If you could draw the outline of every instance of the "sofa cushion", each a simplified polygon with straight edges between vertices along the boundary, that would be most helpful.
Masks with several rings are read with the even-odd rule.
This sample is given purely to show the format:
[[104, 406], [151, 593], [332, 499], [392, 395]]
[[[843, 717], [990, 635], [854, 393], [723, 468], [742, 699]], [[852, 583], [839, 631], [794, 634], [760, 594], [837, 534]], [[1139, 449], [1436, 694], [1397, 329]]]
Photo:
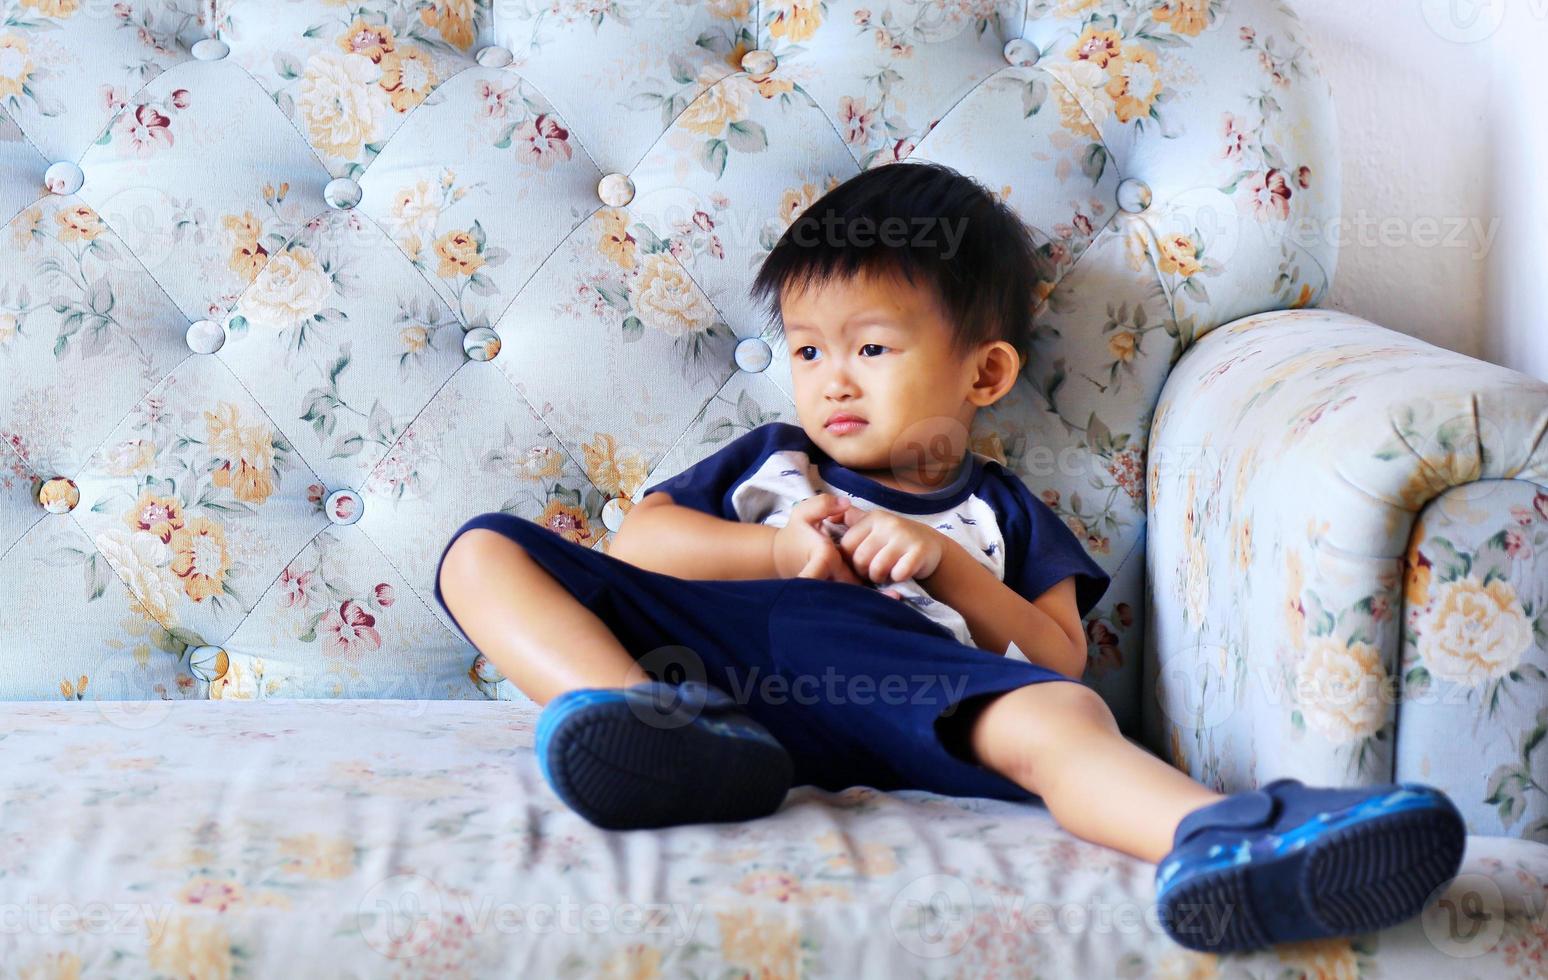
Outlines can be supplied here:
[[0, 720], [7, 769], [0, 868], [6, 928], [0, 930], [0, 961], [28, 975], [310, 976], [320, 964], [358, 976], [724, 976], [1084, 976], [1383, 975], [1510, 977], [1542, 954], [1541, 899], [1548, 885], [1548, 844], [1470, 836], [1461, 873], [1420, 917], [1377, 933], [1218, 958], [1181, 948], [1162, 932], [1154, 901], [1153, 865], [1069, 835], [1042, 806], [855, 787], [837, 794], [797, 787], [770, 818], [745, 823], [688, 825], [647, 832], [600, 831], [569, 810], [542, 782], [532, 747], [537, 711], [525, 702], [316, 699], [268, 702], [117, 702], [9, 705]]

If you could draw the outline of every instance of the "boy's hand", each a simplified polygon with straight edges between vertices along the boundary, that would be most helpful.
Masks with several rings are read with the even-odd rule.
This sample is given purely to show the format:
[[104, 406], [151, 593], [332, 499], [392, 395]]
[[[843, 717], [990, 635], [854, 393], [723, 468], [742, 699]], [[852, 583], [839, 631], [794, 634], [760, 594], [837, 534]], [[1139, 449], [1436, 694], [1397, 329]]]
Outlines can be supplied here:
[[843, 517], [848, 528], [838, 542], [838, 547], [856, 571], [880, 585], [912, 578], [921, 579], [934, 573], [943, 558], [945, 536], [929, 525], [885, 511], [864, 511], [852, 507]]
[[776, 531], [772, 547], [774, 568], [780, 578], [802, 577], [846, 582], [863, 585], [829, 534], [819, 526], [826, 518], [839, 516], [850, 508], [850, 503], [824, 491], [795, 504], [786, 525]]

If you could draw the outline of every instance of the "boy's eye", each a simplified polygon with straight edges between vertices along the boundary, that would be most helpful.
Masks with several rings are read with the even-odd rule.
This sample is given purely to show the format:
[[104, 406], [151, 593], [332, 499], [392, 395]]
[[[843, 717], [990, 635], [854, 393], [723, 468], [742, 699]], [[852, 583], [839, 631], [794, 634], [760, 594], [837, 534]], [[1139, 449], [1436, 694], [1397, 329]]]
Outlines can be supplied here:
[[[796, 349], [797, 356], [802, 356], [802, 360], [811, 360], [803, 356], [803, 352], [809, 350], [815, 351], [817, 349], [811, 345], [807, 345]], [[876, 348], [880, 350], [884, 350], [888, 349], [884, 345], [876, 344], [866, 344], [861, 347], [862, 352], [868, 348]]]

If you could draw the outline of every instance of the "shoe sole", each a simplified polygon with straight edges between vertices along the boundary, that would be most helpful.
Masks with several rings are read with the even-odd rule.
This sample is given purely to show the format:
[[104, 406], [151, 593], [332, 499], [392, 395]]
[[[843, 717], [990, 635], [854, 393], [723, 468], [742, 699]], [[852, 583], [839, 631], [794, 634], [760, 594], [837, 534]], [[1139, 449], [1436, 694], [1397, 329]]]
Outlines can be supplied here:
[[1334, 831], [1309, 854], [1301, 874], [1301, 894], [1314, 915], [1331, 931], [1344, 934], [1372, 931], [1404, 921], [1421, 911], [1434, 888], [1457, 874], [1465, 847], [1465, 824], [1451, 808], [1437, 807], [1396, 812], [1373, 827], [1362, 823]]
[[766, 816], [777, 811], [789, 789], [794, 766], [787, 752], [774, 741], [714, 732], [692, 723], [674, 728], [656, 727], [643, 722], [625, 700], [607, 700], [576, 708], [548, 738], [547, 770], [553, 788], [566, 804], [594, 825], [607, 829], [637, 829], [696, 823], [734, 822]]
[[[1307, 939], [1360, 934], [1400, 923], [1419, 913], [1435, 888], [1456, 875], [1465, 845], [1465, 824], [1452, 804], [1431, 797], [1431, 802], [1370, 817], [1308, 837], [1305, 846], [1293, 846], [1273, 855], [1201, 872], [1171, 889], [1162, 901], [1172, 920], [1178, 908], [1230, 911], [1223, 928], [1213, 940], [1197, 932], [1168, 930], [1178, 943], [1201, 952], [1226, 953]], [[1269, 934], [1258, 908], [1274, 908], [1282, 919], [1286, 909], [1306, 909], [1304, 928]], [[1312, 819], [1279, 836], [1290, 838], [1324, 822]], [[1292, 873], [1274, 873], [1288, 864]]]

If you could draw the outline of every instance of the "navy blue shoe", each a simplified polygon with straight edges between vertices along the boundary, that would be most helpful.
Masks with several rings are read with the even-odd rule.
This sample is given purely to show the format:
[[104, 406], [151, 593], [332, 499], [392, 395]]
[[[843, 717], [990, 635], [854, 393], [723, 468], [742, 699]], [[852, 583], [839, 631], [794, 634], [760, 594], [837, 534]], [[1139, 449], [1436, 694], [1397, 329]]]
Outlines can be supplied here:
[[1433, 890], [1457, 875], [1467, 838], [1465, 822], [1452, 800], [1438, 788], [1412, 782], [1346, 789], [1311, 787], [1286, 776], [1255, 790], [1236, 793], [1187, 813], [1174, 832], [1173, 848], [1157, 865], [1155, 879], [1160, 917], [1168, 934], [1181, 945], [1204, 952], [1224, 953], [1307, 939], [1360, 934], [1395, 925], [1421, 912]]
[[535, 749], [542, 776], [565, 804], [596, 826], [608, 829], [637, 829], [697, 823], [742, 821], [769, 815], [778, 809], [791, 785], [794, 764], [784, 748], [765, 727], [746, 715], [726, 693], [693, 680], [677, 684], [651, 680], [625, 689], [579, 689], [561, 694], [543, 707], [536, 730]]

